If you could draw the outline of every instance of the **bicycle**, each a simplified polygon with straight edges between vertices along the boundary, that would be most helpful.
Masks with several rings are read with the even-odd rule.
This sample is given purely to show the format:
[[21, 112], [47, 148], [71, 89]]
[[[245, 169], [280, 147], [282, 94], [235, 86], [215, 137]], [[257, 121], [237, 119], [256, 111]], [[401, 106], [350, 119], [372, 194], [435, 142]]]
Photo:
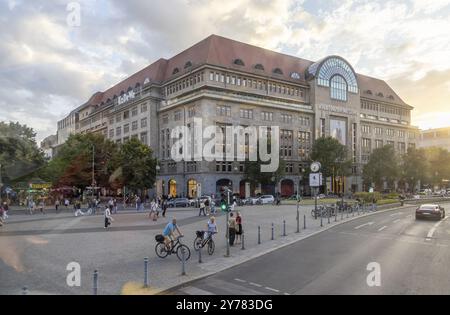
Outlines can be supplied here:
[[170, 249], [167, 249], [167, 248], [164, 242], [164, 236], [162, 235], [158, 235], [154, 238], [157, 242], [157, 243], [155, 247], [155, 251], [158, 257], [163, 259], [167, 257], [169, 255], [176, 254], [179, 260], [183, 260], [182, 253], [182, 252], [184, 248], [185, 256], [185, 261], [189, 260], [189, 259], [191, 255], [190, 249], [186, 245], [182, 244], [181, 240], [182, 236], [177, 237], [175, 244], [173, 240], [170, 243]]
[[205, 240], [204, 237], [205, 231], [197, 231], [196, 233], [197, 237], [194, 241], [194, 251], [198, 251], [206, 246], [208, 246], [207, 251], [210, 256], [214, 254], [215, 246], [215, 244], [212, 238], [212, 235], [217, 233], [209, 233], [209, 235]]

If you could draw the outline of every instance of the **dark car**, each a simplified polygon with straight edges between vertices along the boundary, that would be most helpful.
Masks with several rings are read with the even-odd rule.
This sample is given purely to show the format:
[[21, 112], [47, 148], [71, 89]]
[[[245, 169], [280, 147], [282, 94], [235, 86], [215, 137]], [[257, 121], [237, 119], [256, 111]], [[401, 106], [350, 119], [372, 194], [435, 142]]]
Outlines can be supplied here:
[[168, 202], [168, 207], [173, 208], [184, 207], [188, 207], [190, 206], [190, 202], [189, 199], [185, 198], [175, 198], [177, 199], [173, 199], [169, 201]]
[[415, 213], [416, 220], [421, 219], [430, 218], [440, 220], [444, 218], [445, 218], [445, 212], [444, 208], [438, 205], [434, 204], [425, 204], [416, 209], [416, 215]]

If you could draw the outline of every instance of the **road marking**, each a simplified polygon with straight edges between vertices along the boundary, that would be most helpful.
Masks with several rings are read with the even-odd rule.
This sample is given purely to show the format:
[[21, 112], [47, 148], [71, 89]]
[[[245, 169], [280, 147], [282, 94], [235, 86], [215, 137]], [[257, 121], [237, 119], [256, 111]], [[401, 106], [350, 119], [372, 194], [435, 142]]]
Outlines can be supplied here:
[[246, 283], [247, 281], [240, 279], [236, 278], [235, 281], [243, 283]]
[[393, 221], [393, 223], [397, 223], [401, 221], [401, 219], [396, 219], [398, 220]]
[[284, 293], [284, 295], [291, 295], [288, 293]]
[[370, 226], [374, 224], [374, 222], [370, 222], [356, 227], [354, 229], [356, 230], [361, 229], [361, 228], [366, 226]]
[[263, 286], [256, 283], [250, 282], [249, 284], [253, 286], [261, 288]]
[[390, 216], [392, 217], [397, 216], [403, 214], [403, 212], [399, 212], [397, 213], [391, 214]]
[[214, 295], [214, 293], [204, 290], [195, 287], [189, 286], [188, 287], [182, 288], [181, 291], [189, 295]]
[[378, 232], [380, 232], [386, 229], [387, 227], [388, 226], [385, 226], [381, 227], [379, 230], [378, 228]]
[[281, 292], [279, 290], [268, 287], [266, 287], [264, 288], [270, 291], [272, 291], [277, 293]]
[[431, 241], [431, 239], [432, 239], [435, 232], [441, 223], [447, 220], [448, 218], [449, 217], [445, 217], [444, 219], [436, 223], [430, 230], [427, 236], [426, 241]]

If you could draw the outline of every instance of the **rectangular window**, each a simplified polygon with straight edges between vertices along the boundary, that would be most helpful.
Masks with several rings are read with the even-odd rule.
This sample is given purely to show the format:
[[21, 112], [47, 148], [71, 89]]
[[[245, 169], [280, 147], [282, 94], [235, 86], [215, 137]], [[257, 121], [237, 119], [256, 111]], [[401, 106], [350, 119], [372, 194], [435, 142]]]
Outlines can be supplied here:
[[163, 125], [164, 124], [168, 124], [168, 115], [164, 115], [162, 118]]
[[129, 111], [125, 111], [123, 114], [123, 119], [125, 120], [129, 118], [130, 116], [130, 115]]
[[398, 133], [399, 138], [405, 138], [405, 131], [401, 130], [399, 130]]
[[123, 128], [124, 134], [126, 134], [130, 131], [129, 130], [130, 125], [129, 124], [125, 124]]
[[114, 129], [110, 129], [109, 132], [109, 138], [113, 138], [114, 136]]
[[383, 140], [375, 140], [375, 148], [376, 148], [378, 149], [383, 147]]
[[217, 116], [220, 116], [231, 117], [231, 107], [229, 106], [216, 106], [216, 112]]
[[141, 118], [141, 128], [146, 128], [147, 126], [147, 118], [143, 118], [142, 120]]
[[253, 119], [253, 110], [251, 109], [240, 109], [240, 118], [247, 119]]
[[395, 130], [393, 129], [387, 129], [387, 135], [391, 137], [395, 136]]
[[214, 72], [210, 72], [210, 76], [209, 79], [210, 81], [214, 81]]
[[261, 115], [261, 119], [264, 121], [273, 121], [273, 113], [271, 112], [262, 112]]
[[370, 126], [366, 125], [362, 125], [361, 127], [362, 129], [362, 133], [369, 134], [371, 133], [371, 129]]
[[380, 127], [375, 127], [374, 130], [375, 128], [375, 133], [378, 137], [379, 136], [383, 134], [383, 129]]
[[116, 136], [121, 136], [122, 128], [121, 127], [117, 127], [116, 130]]
[[136, 107], [135, 106], [132, 110], [132, 117], [139, 115], [138, 114], [138, 108]]
[[143, 132], [145, 133], [141, 133], [140, 138], [141, 142], [144, 144], [148, 145], [148, 139], [147, 132]]
[[121, 122], [122, 118], [122, 115], [121, 114], [117, 114], [116, 117], [116, 123], [117, 123]]
[[138, 129], [138, 121], [133, 121], [132, 124], [132, 129], [133, 131]]
[[142, 104], [141, 107], [141, 113], [147, 112], [148, 107], [147, 104]]
[[298, 152], [299, 158], [301, 161], [305, 161], [309, 160], [309, 158], [311, 147], [311, 132], [299, 131], [298, 134], [298, 148], [299, 146]]
[[326, 133], [325, 119], [320, 119], [320, 137], [325, 137]]
[[192, 107], [188, 109], [188, 117], [190, 118], [195, 117], [196, 113], [195, 107]]
[[290, 124], [292, 124], [292, 115], [288, 114], [282, 114], [281, 117], [283, 119], [281, 119], [283, 123]]
[[174, 116], [174, 121], [180, 121], [182, 117], [182, 115], [181, 111], [175, 111]]

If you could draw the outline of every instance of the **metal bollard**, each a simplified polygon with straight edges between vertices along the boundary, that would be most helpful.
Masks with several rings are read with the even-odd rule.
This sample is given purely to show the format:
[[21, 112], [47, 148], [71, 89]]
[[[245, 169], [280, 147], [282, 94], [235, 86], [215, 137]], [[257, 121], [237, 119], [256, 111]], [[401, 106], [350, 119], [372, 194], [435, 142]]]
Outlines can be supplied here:
[[321, 214], [320, 226], [323, 227], [323, 215]]
[[181, 275], [184, 276], [186, 275], [185, 266], [185, 250], [182, 246], [181, 248], [182, 256], [182, 271]]
[[258, 226], [258, 245], [262, 244], [261, 243], [261, 228], [262, 227]]
[[287, 236], [286, 231], [286, 222], [284, 219], [283, 224], [283, 237], [286, 237]]
[[98, 272], [96, 269], [93, 274], [93, 295], [97, 295], [98, 293]]
[[348, 220], [349, 216], [349, 208], [347, 208], [347, 212], [346, 217]]
[[274, 223], [272, 223], [271, 228], [271, 240], [274, 240]]
[[148, 275], [148, 270], [149, 258], [147, 257], [145, 258], [144, 259], [144, 288], [147, 288], [149, 286]]
[[28, 295], [28, 289], [26, 286], [22, 288], [22, 295]]
[[306, 215], [304, 215], [304, 228], [306, 231]]
[[300, 223], [299, 212], [297, 209], [297, 232], [295, 233], [300, 233]]
[[330, 224], [331, 211], [328, 211], [328, 224]]
[[241, 234], [241, 241], [242, 245], [241, 250], [245, 250], [245, 244], [244, 246], [245, 242], [244, 239], [245, 241], [244, 234]]
[[344, 208], [342, 208], [341, 211], [341, 222], [343, 220], [344, 210]]
[[202, 253], [202, 248], [200, 247], [198, 251], [198, 260], [199, 264], [203, 263], [202, 260], [202, 255], [201, 251]]
[[337, 222], [338, 209], [336, 207], [335, 212], [335, 222]]

